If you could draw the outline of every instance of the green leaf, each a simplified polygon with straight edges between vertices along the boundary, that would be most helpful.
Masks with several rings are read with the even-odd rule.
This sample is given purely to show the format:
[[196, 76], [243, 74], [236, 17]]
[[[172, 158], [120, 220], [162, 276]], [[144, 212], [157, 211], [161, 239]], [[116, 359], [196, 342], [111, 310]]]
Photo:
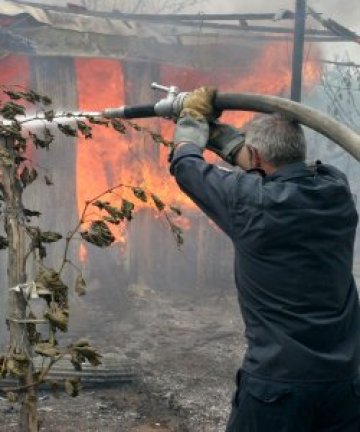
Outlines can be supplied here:
[[105, 206], [109, 204], [109, 202], [105, 201], [97, 200], [93, 202], [92, 205], [99, 208], [101, 210], [105, 208]]
[[165, 146], [166, 147], [172, 147], [173, 145], [173, 143], [172, 142], [165, 139], [163, 137], [161, 134], [151, 131], [149, 131], [151, 137], [156, 144], [161, 144]]
[[22, 94], [21, 92], [17, 92], [10, 90], [4, 90], [3, 92], [7, 95], [8, 95], [10, 99], [14, 100], [18, 100], [22, 98]]
[[179, 248], [183, 245], [184, 241], [183, 237], [183, 233], [182, 229], [178, 226], [174, 224], [170, 224], [171, 230], [175, 238], [178, 248]]
[[51, 105], [52, 103], [52, 99], [47, 96], [41, 96], [41, 102], [45, 105]]
[[54, 110], [49, 110], [44, 112], [44, 116], [47, 121], [52, 122], [55, 116], [55, 114]]
[[97, 207], [101, 210], [105, 210], [108, 213], [110, 217], [104, 217], [104, 220], [106, 220], [111, 223], [115, 224], [119, 224], [124, 218], [124, 215], [121, 209], [117, 208], [113, 206], [108, 202], [103, 201], [99, 200], [96, 200], [96, 201], [92, 203], [92, 205]]
[[32, 90], [29, 91], [21, 93], [23, 99], [24, 99], [33, 104], [39, 103], [41, 101], [41, 97], [39, 94]]
[[93, 124], [108, 126], [109, 125], [109, 121], [99, 117], [87, 116], [88, 121]]
[[125, 199], [122, 199], [122, 203], [121, 210], [125, 218], [129, 221], [131, 221], [133, 217], [134, 204], [132, 202]]
[[162, 200], [155, 195], [156, 194], [151, 194], [151, 197], [157, 209], [160, 211], [164, 210], [165, 206], [165, 204], [161, 201]]
[[85, 138], [86, 139], [92, 138], [92, 130], [91, 126], [90, 126], [83, 121], [77, 120], [77, 126], [81, 133]]
[[92, 222], [88, 230], [80, 232], [81, 237], [86, 241], [95, 245], [99, 247], [107, 247], [111, 245], [115, 241], [115, 237], [114, 237], [106, 223], [102, 220], [97, 220]]
[[124, 123], [117, 119], [112, 119], [111, 122], [112, 127], [118, 132], [122, 134], [126, 134], [126, 128], [124, 124]]
[[144, 202], [147, 202], [147, 196], [144, 190], [145, 189], [143, 189], [139, 187], [133, 187], [132, 190], [135, 196], [139, 199]]
[[29, 135], [32, 141], [36, 148], [40, 147], [41, 148], [49, 149], [50, 144], [52, 143], [55, 137], [54, 136], [48, 128], [44, 128], [44, 131], [43, 138], [40, 138], [37, 134], [30, 132], [29, 131]]
[[48, 231], [41, 231], [40, 234], [40, 241], [44, 243], [52, 243], [57, 241], [63, 238], [64, 237], [60, 234], [56, 232]]
[[128, 120], [128, 124], [136, 131], [139, 132], [143, 130], [143, 128], [136, 123], [129, 121]]
[[0, 112], [4, 118], [12, 120], [15, 120], [16, 115], [20, 115], [25, 116], [25, 107], [23, 106], [10, 101], [10, 102], [5, 103], [0, 110]]
[[181, 210], [178, 206], [170, 205], [169, 207], [171, 211], [178, 215], [179, 216], [183, 215], [182, 214], [182, 211]]
[[74, 137], [78, 136], [77, 130], [70, 126], [71, 125], [65, 124], [57, 124], [58, 128], [64, 135]]
[[33, 210], [27, 209], [28, 208], [23, 208], [23, 213], [26, 218], [36, 217], [40, 217], [41, 216], [41, 212]]
[[113, 225], [119, 225], [122, 219], [111, 217], [113, 216], [105, 216], [104, 215], [103, 220]]

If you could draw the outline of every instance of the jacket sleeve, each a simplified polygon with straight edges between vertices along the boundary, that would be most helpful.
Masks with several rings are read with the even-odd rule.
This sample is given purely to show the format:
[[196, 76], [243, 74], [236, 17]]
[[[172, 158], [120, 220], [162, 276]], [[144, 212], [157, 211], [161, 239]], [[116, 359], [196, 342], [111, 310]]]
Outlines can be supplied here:
[[189, 143], [181, 146], [174, 152], [171, 162], [170, 171], [175, 178], [182, 191], [191, 198], [193, 202], [229, 236], [232, 237], [233, 229], [233, 223], [231, 213], [234, 190], [237, 183], [237, 179], [239, 174], [233, 171], [223, 169], [215, 165], [209, 164], [203, 159], [201, 150], [196, 145]]

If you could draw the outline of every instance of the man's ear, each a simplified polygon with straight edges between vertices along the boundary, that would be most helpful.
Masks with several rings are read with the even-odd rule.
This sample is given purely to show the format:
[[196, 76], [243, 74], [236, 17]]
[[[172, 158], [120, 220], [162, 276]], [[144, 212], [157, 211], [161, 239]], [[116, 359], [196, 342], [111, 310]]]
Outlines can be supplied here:
[[251, 150], [249, 146], [245, 144], [238, 151], [235, 157], [235, 160], [234, 165], [238, 165], [241, 169], [245, 170], [249, 170], [251, 167], [251, 156], [252, 158]]

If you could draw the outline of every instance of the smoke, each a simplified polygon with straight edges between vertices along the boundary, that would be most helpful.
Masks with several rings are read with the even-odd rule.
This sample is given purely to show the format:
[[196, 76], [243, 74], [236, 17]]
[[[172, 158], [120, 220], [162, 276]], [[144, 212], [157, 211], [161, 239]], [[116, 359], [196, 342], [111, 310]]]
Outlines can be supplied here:
[[[280, 9], [284, 9], [295, 10], [295, 0], [241, 0], [226, 0], [221, 2], [221, 9], [219, 6], [219, 2], [215, 0], [211, 0], [206, 2], [201, 2], [192, 8], [193, 13], [195, 11], [225, 13], [249, 13], [274, 12]], [[313, 7], [317, 12], [322, 13], [328, 18], [332, 18], [340, 22], [346, 26], [352, 26], [354, 30], [360, 27], [359, 16], [360, 8], [358, 0], [349, 0], [342, 2], [339, 7], [339, 0], [311, 0], [307, 2], [308, 6]]]
[[[225, 0], [221, 2], [221, 8], [218, 0], [200, 0], [196, 1], [180, 0], [174, 3], [186, 5], [184, 11], [192, 12], [215, 13], [247, 13], [274, 12], [280, 9], [295, 10], [295, 0]], [[360, 25], [359, 16], [360, 8], [358, 0], [348, 0], [341, 2], [341, 6], [339, 6], [339, 0], [309, 0], [308, 5], [312, 7], [325, 16], [336, 20], [346, 26], [350, 26], [355, 30], [360, 29]], [[150, 13], [152, 9], [170, 8], [165, 5], [172, 3], [171, 1], [161, 0], [145, 0], [134, 2], [131, 0], [103, 0], [100, 2], [97, 0], [74, 0], [70, 3], [81, 5], [93, 10], [111, 11], [115, 9], [120, 11], [129, 12], [135, 8], [134, 3], [141, 5], [141, 11], [143, 12], [147, 9]], [[66, 6], [67, 0], [34, 0], [20, 0], [29, 3], [40, 3], [49, 5]], [[195, 3], [191, 6], [186, 6], [191, 3]]]
[[[273, 13], [283, 9], [295, 10], [295, 0], [231, 0], [225, 0], [221, 2], [221, 7], [219, 7], [219, 2], [215, 0], [200, 2], [190, 10], [191, 12], [214, 13]], [[324, 18], [330, 18], [338, 22], [351, 30], [360, 34], [360, 9], [359, 0], [348, 0], [341, 2], [341, 6], [339, 6], [339, 0], [308, 0], [307, 4], [317, 12], [323, 14]], [[322, 44], [324, 55], [328, 57], [343, 57], [346, 52], [354, 62], [360, 62], [360, 48], [359, 44], [353, 43], [339, 43], [326, 44]], [[308, 27], [321, 29], [321, 25], [316, 23], [314, 19], [309, 18], [308, 23]], [[286, 25], [291, 26], [291, 23]]]

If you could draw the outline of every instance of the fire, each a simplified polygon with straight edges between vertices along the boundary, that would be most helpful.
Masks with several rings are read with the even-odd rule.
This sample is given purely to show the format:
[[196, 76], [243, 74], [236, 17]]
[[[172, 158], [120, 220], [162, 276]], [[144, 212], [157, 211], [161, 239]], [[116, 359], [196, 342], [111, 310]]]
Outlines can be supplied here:
[[[142, 133], [133, 131], [130, 136], [122, 136], [110, 128], [98, 127], [94, 131], [94, 139], [89, 141], [82, 138], [78, 139], [77, 156], [77, 195], [78, 209], [80, 215], [86, 201], [93, 198], [113, 185], [120, 183], [142, 187], [156, 194], [164, 203], [179, 205], [190, 212], [195, 211], [195, 206], [180, 190], [168, 172], [168, 149], [160, 148], [158, 160], [148, 155], [146, 149], [150, 145], [145, 139]], [[261, 55], [249, 64], [230, 70], [225, 69], [220, 71], [200, 72], [193, 69], [162, 65], [159, 80], [166, 85], [176, 85], [184, 91], [203, 85], [214, 85], [222, 92], [252, 92], [277, 95], [288, 95], [291, 79], [291, 60], [285, 44], [276, 44], [264, 47]], [[79, 108], [83, 110], [99, 110], [109, 107], [125, 105], [125, 81], [122, 66], [118, 61], [99, 59], [78, 59], [76, 62]], [[131, 189], [125, 187], [118, 195], [105, 197], [114, 205], [119, 205], [121, 197], [134, 201], [138, 211], [147, 208], [155, 209], [151, 200], [145, 203], [134, 198]], [[318, 81], [319, 67], [314, 59], [307, 59], [304, 68], [304, 88], [309, 88]], [[239, 127], [252, 118], [253, 113], [243, 112], [225, 112], [220, 119]], [[160, 131], [166, 139], [171, 139], [174, 126], [172, 122], [163, 120], [153, 120], [144, 124]], [[122, 242], [126, 241], [125, 231], [116, 233], [117, 239]], [[145, 123], [139, 120], [140, 125]], [[142, 148], [142, 152], [137, 151]]]
[[[76, 189], [78, 212], [80, 216], [86, 202], [117, 183], [142, 187], [157, 194], [162, 201], [168, 204], [178, 205], [189, 215], [196, 211], [196, 207], [179, 189], [174, 180], [168, 173], [168, 150], [161, 146], [156, 157], [150, 148], [153, 144], [139, 132], [132, 131], [130, 135], [125, 136], [118, 133], [109, 127], [94, 127], [94, 140], [78, 139], [77, 148], [76, 179]], [[158, 81], [166, 85], [176, 85], [181, 89], [186, 91], [204, 85], [214, 85], [222, 92], [252, 92], [286, 96], [289, 92], [291, 77], [291, 54], [286, 44], [278, 43], [266, 46], [250, 62], [245, 59], [242, 65], [236, 68], [211, 71], [201, 71], [190, 68], [161, 65]], [[126, 93], [131, 85], [147, 85], [151, 83], [126, 83], [122, 65], [118, 60], [100, 59], [77, 59], [75, 63], [78, 93], [78, 109], [94, 111], [126, 104]], [[18, 85], [24, 88], [30, 88], [30, 70], [29, 59], [25, 56], [9, 55], [1, 59], [0, 75], [2, 84], [7, 86]], [[122, 197], [135, 202], [137, 211], [156, 210], [151, 200], [145, 203], [136, 199], [130, 188], [125, 188], [116, 194], [102, 198], [118, 206]], [[313, 57], [307, 56], [304, 66], [304, 87], [309, 90], [319, 79], [319, 66], [315, 58], [317, 54], [312, 47]], [[162, 133], [166, 139], [172, 140], [174, 125], [171, 121], [154, 119], [138, 122]], [[253, 114], [246, 112], [225, 112], [220, 119], [239, 127], [252, 118]], [[116, 236], [119, 242], [126, 243], [126, 226], [120, 230], [116, 228]], [[180, 221], [185, 230], [190, 224], [190, 218]], [[98, 215], [96, 208], [92, 208], [88, 221]], [[216, 156], [206, 155], [209, 161], [216, 161]], [[83, 248], [81, 254], [84, 259], [86, 252]], [[306, 46], [305, 52], [309, 51]]]
[[0, 77], [0, 81], [2, 85], [11, 87], [13, 86], [17, 86], [23, 89], [28, 89], [30, 84], [30, 67], [28, 58], [25, 56], [12, 54], [1, 59]]

